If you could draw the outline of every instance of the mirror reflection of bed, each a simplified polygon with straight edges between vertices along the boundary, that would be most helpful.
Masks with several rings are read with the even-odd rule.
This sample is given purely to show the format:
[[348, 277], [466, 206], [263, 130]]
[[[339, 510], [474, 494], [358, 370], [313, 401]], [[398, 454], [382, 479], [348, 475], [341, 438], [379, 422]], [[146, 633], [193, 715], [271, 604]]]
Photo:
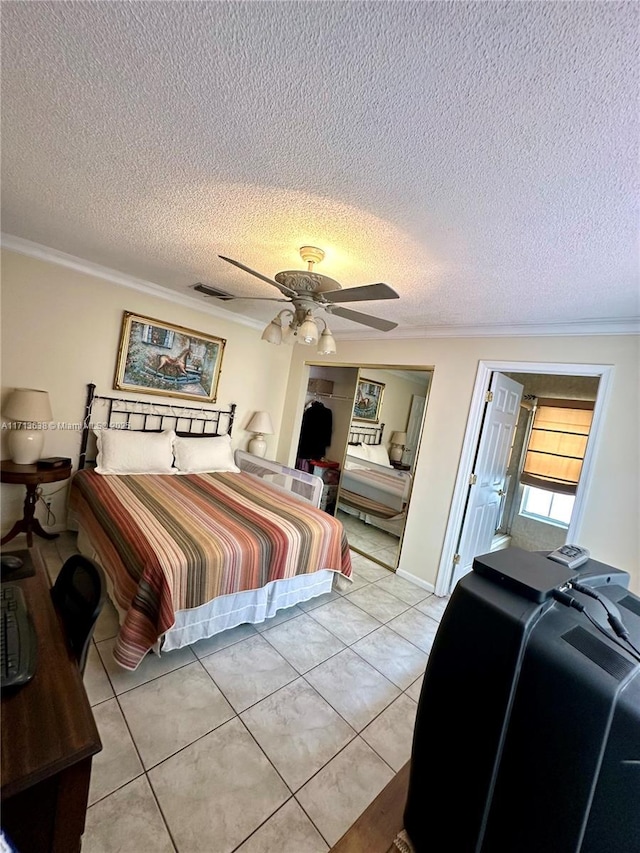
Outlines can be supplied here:
[[360, 378], [385, 385], [376, 424], [357, 418], [352, 419], [338, 497], [336, 514], [345, 527], [350, 544], [357, 551], [391, 569], [397, 567], [410, 499], [417, 455], [432, 371], [405, 369], [364, 369], [360, 370]]

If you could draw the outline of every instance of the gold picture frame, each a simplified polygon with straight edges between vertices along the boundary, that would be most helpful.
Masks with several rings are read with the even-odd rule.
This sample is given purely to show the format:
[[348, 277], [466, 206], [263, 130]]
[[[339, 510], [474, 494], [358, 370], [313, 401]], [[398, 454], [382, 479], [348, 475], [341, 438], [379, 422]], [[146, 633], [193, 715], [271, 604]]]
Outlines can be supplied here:
[[124, 311], [114, 384], [114, 389], [209, 402], [215, 402], [226, 340], [177, 325]]
[[353, 412], [353, 419], [365, 421], [372, 423], [378, 423], [380, 419], [380, 413], [385, 384], [363, 378], [359, 378], [358, 382]]

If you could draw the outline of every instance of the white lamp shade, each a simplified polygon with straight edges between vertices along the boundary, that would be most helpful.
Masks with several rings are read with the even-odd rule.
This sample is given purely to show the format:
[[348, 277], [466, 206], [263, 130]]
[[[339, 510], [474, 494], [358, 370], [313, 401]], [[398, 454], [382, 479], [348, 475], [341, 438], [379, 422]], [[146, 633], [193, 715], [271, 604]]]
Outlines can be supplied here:
[[259, 411], [254, 413], [247, 426], [247, 431], [262, 434], [273, 434], [273, 426], [269, 415], [267, 412]]
[[407, 436], [406, 432], [394, 431], [391, 436], [390, 442], [393, 446], [393, 444], [405, 446], [407, 440]]
[[53, 419], [48, 392], [40, 390], [23, 388], [16, 388], [9, 396], [3, 408], [3, 416], [8, 420], [18, 422], [40, 423], [51, 422]]

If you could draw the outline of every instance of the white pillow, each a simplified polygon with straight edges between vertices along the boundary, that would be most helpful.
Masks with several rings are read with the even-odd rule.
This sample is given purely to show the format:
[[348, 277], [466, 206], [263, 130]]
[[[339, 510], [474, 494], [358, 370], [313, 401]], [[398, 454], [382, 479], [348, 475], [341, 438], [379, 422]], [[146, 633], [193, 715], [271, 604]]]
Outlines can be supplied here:
[[387, 449], [384, 445], [368, 445], [369, 459], [370, 461], [376, 464], [387, 467], [391, 467]]
[[240, 472], [240, 468], [235, 465], [231, 445], [231, 439], [229, 435], [223, 435], [201, 438], [176, 437], [174, 443], [175, 464], [180, 473], [225, 472]]
[[369, 446], [365, 444], [353, 446], [349, 445], [347, 448], [347, 452], [348, 456], [349, 456], [370, 461], [369, 450]]
[[152, 473], [173, 474], [173, 441], [176, 435], [172, 429], [157, 433], [112, 429], [94, 430], [97, 440], [97, 463], [95, 471], [100, 474], [131, 474]]

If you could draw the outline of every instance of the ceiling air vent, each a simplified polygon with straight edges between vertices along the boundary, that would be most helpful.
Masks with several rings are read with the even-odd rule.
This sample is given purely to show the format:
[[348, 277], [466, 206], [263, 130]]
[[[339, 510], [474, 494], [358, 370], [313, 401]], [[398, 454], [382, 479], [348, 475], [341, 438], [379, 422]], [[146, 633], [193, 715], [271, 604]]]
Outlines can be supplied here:
[[235, 298], [234, 296], [222, 290], [205, 285], [201, 283], [196, 283], [193, 287], [193, 289], [207, 296], [216, 298], [225, 301], [227, 301]]

